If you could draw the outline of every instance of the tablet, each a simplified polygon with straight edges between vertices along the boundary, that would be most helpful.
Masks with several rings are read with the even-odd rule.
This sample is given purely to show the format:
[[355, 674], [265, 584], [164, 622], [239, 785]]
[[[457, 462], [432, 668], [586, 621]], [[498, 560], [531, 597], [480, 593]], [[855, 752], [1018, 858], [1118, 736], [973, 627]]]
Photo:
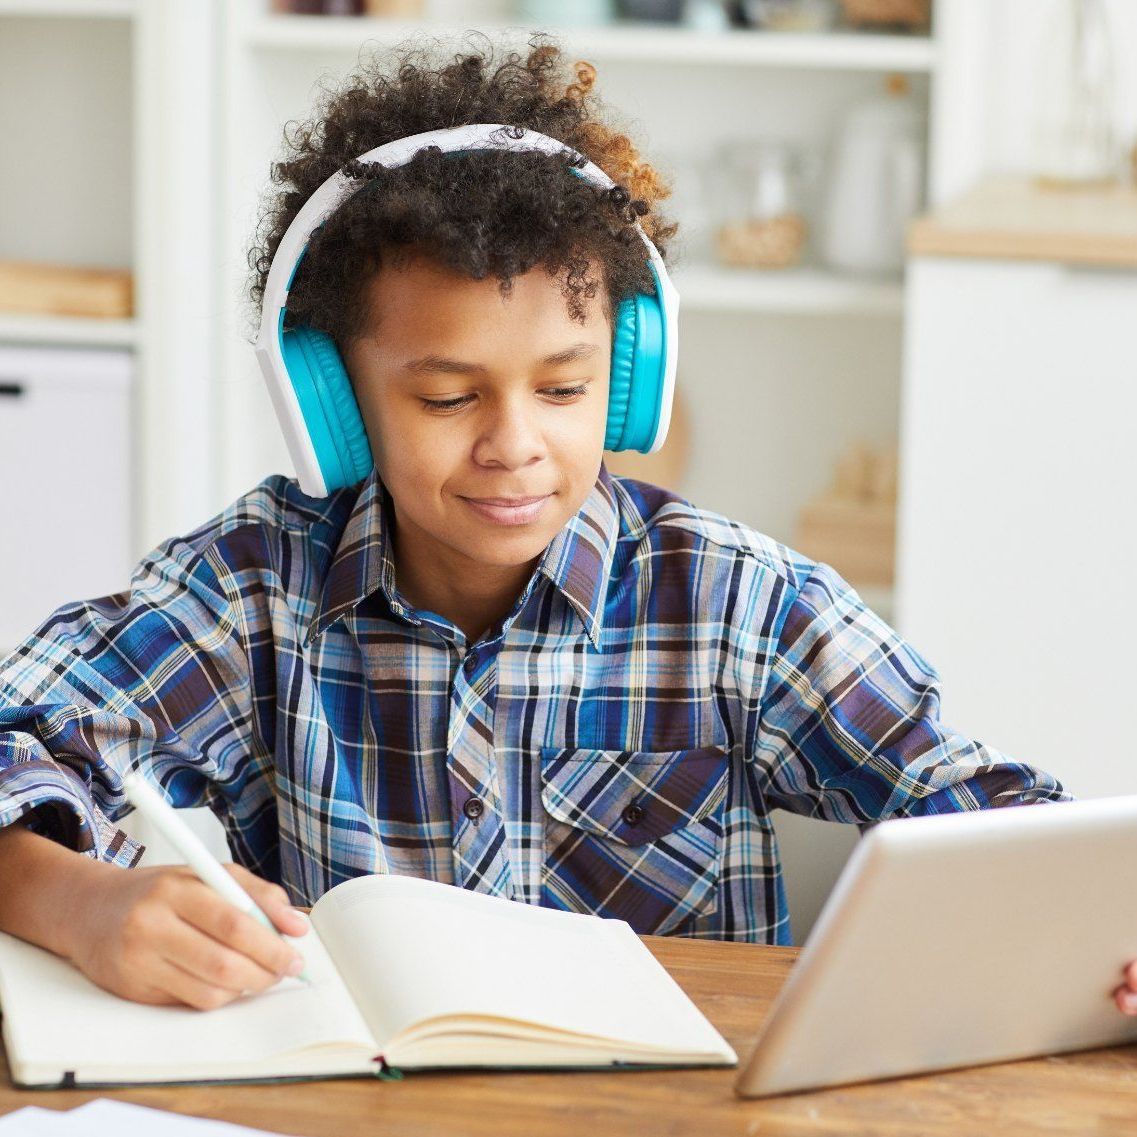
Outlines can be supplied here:
[[1137, 1020], [1118, 1011], [1111, 993], [1123, 980], [1123, 965], [1137, 958], [1137, 795], [883, 821], [867, 832], [849, 860], [761, 1030], [754, 1050], [734, 1086], [740, 1096], [760, 1096], [1137, 1041]]

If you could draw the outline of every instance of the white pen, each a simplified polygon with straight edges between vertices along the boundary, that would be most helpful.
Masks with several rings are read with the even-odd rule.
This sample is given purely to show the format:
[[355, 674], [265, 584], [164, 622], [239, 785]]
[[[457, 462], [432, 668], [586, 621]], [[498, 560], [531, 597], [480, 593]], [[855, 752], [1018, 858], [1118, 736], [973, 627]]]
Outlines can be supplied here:
[[[160, 835], [168, 840], [202, 881], [235, 906], [284, 938], [268, 917], [211, 853], [203, 842], [177, 813], [149, 783], [142, 774], [134, 773], [124, 778], [123, 786], [126, 797], [141, 814], [152, 823]], [[308, 983], [307, 970], [300, 972], [298, 978]]]

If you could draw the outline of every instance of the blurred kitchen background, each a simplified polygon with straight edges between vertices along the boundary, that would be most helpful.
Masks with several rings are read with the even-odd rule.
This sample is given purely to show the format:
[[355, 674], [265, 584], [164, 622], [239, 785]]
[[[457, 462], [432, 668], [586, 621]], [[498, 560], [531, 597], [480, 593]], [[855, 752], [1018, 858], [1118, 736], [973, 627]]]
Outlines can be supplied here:
[[[611, 456], [611, 469], [659, 482], [832, 564], [942, 672], [944, 719], [991, 745], [1051, 770], [1083, 797], [1137, 791], [1137, 753], [1128, 721], [1137, 661], [1137, 608], [1127, 595], [1136, 570], [1137, 406], [1137, 4], [1126, 0], [520, 0], [0, 0], [0, 655], [12, 648], [61, 602], [126, 589], [134, 562], [164, 537], [196, 527], [271, 472], [292, 472], [251, 349], [242, 292], [252, 223], [287, 121], [308, 115], [317, 86], [412, 33], [458, 47], [473, 27], [522, 45], [530, 30], [553, 31], [568, 54], [598, 67], [598, 92], [673, 185], [674, 277], [682, 298], [678, 399], [669, 443], [657, 456]], [[802, 940], [858, 835], [855, 828], [778, 815], [796, 938]]]

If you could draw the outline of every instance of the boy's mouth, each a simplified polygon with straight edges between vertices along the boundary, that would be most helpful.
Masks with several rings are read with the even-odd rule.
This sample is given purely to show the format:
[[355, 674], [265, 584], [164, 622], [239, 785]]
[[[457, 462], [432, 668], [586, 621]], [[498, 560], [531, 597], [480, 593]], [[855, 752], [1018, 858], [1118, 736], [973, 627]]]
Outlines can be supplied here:
[[535, 496], [519, 497], [476, 498], [466, 497], [462, 498], [479, 516], [499, 524], [508, 525], [521, 525], [529, 523], [536, 519], [546, 502], [552, 494]]
[[532, 495], [523, 497], [499, 497], [467, 498], [467, 500], [487, 505], [514, 507], [527, 505], [542, 499], [549, 495]]

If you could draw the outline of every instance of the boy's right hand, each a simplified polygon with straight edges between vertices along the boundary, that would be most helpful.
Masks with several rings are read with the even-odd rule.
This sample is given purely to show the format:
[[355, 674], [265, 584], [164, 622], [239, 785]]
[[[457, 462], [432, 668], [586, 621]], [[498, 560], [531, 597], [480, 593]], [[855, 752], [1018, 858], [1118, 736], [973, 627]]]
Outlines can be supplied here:
[[[303, 968], [303, 959], [295, 948], [217, 894], [184, 865], [124, 870], [116, 866], [89, 862], [83, 885], [74, 894], [75, 905], [66, 942], [68, 958], [89, 978], [103, 988], [128, 999], [151, 1004], [182, 1004], [204, 1010], [220, 1007], [246, 994], [262, 991]], [[231, 863], [225, 867], [283, 934], [297, 937], [306, 933], [308, 921], [289, 905], [285, 890]]]
[[[286, 974], [296, 973], [301, 962], [296, 948], [223, 899], [182, 865], [148, 869], [122, 869], [73, 851], [16, 823], [0, 829], [0, 929], [67, 958], [100, 987], [142, 1003], [179, 1003], [205, 1010], [229, 1003], [244, 994], [266, 989]], [[233, 864], [225, 867], [285, 936], [302, 936], [308, 929], [307, 920], [289, 905], [284, 890]]]

